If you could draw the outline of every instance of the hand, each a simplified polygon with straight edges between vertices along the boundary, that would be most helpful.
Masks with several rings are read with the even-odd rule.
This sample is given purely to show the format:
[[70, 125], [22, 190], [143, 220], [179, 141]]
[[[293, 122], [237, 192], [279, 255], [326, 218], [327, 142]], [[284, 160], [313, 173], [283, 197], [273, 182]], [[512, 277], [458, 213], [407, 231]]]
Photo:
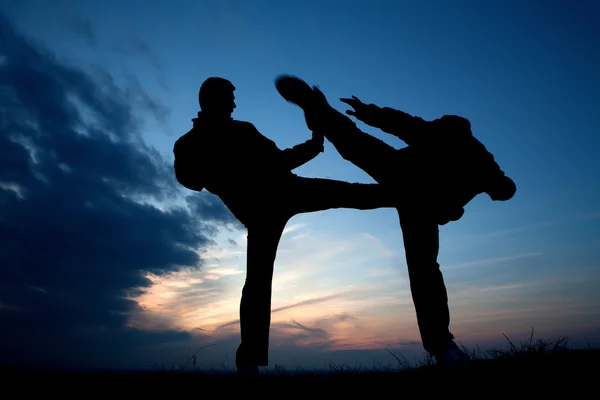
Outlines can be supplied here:
[[346, 114], [351, 116], [355, 116], [356, 118], [361, 119], [361, 116], [364, 115], [368, 107], [369, 106], [359, 100], [356, 96], [352, 96], [352, 98], [340, 98], [340, 102], [341, 101], [351, 106], [355, 110], [346, 110]]

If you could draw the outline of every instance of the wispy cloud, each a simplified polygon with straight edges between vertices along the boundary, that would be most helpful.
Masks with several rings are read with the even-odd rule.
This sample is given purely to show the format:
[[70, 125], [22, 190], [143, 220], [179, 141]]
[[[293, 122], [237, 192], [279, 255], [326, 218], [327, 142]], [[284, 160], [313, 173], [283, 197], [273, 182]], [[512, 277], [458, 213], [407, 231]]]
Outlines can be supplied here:
[[[386, 306], [399, 300], [392, 295], [408, 288], [405, 281], [397, 271], [397, 266], [388, 262], [393, 254], [374, 237], [368, 240], [362, 235], [341, 240], [308, 234], [306, 224], [294, 224], [287, 228], [287, 233], [305, 233], [302, 237], [295, 239], [290, 236], [282, 238], [276, 264], [273, 285], [273, 313], [274, 321], [323, 317], [334, 311], [340, 313], [356, 311], [376, 305]], [[138, 300], [147, 315], [171, 313], [170, 321], [178, 328], [187, 329], [200, 326], [210, 332], [224, 331], [230, 327], [237, 328], [241, 288], [244, 282], [245, 264], [245, 245], [230, 245], [230, 239], [244, 233], [221, 231], [220, 238], [216, 245], [202, 253], [203, 269], [190, 269], [155, 280], [153, 285]], [[396, 279], [390, 279], [394, 273], [389, 273], [386, 281], [382, 282], [374, 277], [371, 268], [383, 271], [387, 268], [395, 270]], [[361, 284], [349, 276], [363, 276], [369, 279]], [[408, 294], [404, 299], [410, 301]]]
[[[305, 306], [318, 304], [329, 301], [335, 299], [343, 298], [356, 293], [356, 291], [349, 291], [335, 294], [327, 296], [318, 297], [305, 300], [295, 303], [287, 305], [272, 309], [271, 314], [274, 314], [283, 311]], [[217, 330], [239, 323], [239, 319], [235, 319], [219, 326]]]
[[[509, 331], [513, 332], [526, 331], [533, 325], [540, 331], [553, 332], [564, 335], [569, 331], [591, 329], [593, 324], [600, 319], [600, 310], [595, 306], [600, 299], [596, 289], [600, 281], [600, 274], [582, 276], [546, 277], [521, 282], [491, 285], [479, 285], [475, 283], [456, 286], [450, 296], [453, 313], [452, 317], [453, 325], [458, 333], [466, 335], [492, 336]], [[576, 292], [571, 288], [579, 288]]]
[[328, 296], [319, 297], [302, 301], [292, 304], [284, 306], [279, 307], [272, 310], [272, 314], [278, 312], [308, 305], [312, 305], [328, 301], [334, 299], [343, 298], [353, 294], [357, 293], [357, 291], [349, 291], [335, 294]]
[[549, 227], [558, 226], [571, 223], [588, 221], [598, 219], [600, 218], [600, 211], [596, 211], [598, 212], [583, 213], [572, 215], [568, 215], [557, 219], [519, 227], [491, 232], [479, 235], [485, 237], [490, 237], [510, 235], [526, 231]]
[[[279, 346], [308, 346], [312, 349], [337, 350], [378, 349], [420, 340], [403, 254], [387, 248], [378, 236], [361, 234], [356, 236], [337, 238], [311, 233], [309, 224], [294, 224], [289, 226], [281, 242], [275, 266], [272, 314], [273, 343]], [[176, 327], [187, 330], [197, 327], [204, 329], [203, 333], [216, 340], [235, 338], [239, 331], [239, 303], [245, 268], [245, 257], [237, 257], [246, 251], [242, 232], [226, 232], [220, 239], [217, 245], [204, 254], [204, 269], [176, 279], [169, 285], [163, 279], [149, 298], [155, 304], [161, 304], [158, 315], [169, 314], [169, 321]], [[531, 310], [520, 314], [514, 303], [507, 303], [507, 298], [524, 304], [544, 286], [539, 282], [518, 282], [503, 280], [496, 284], [489, 284], [489, 276], [484, 274], [462, 282], [448, 282], [451, 308], [453, 313], [453, 328], [467, 339], [482, 332], [481, 324], [489, 324], [488, 336], [503, 326], [517, 327], [519, 323], [526, 326], [533, 316], [542, 321], [553, 321], [552, 308], [541, 308], [540, 304], [525, 306]], [[523, 259], [532, 259], [543, 256], [543, 252], [525, 252], [495, 257], [490, 257], [447, 265], [442, 269], [457, 270], [483, 266], [500, 265]], [[230, 245], [229, 237], [236, 237], [237, 246]], [[219, 275], [217, 280], [210, 280], [211, 275]], [[190, 285], [192, 278], [198, 281]], [[540, 311], [536, 317], [534, 309]]]
[[487, 258], [466, 262], [454, 264], [446, 265], [444, 266], [444, 270], [450, 270], [463, 268], [478, 267], [486, 265], [502, 263], [509, 261], [535, 257], [542, 256], [543, 253], [539, 252], [532, 252], [530, 253], [518, 254], [500, 257]]
[[290, 233], [298, 230], [306, 226], [306, 224], [288, 224], [285, 228], [282, 234], [282, 236], [286, 235]]

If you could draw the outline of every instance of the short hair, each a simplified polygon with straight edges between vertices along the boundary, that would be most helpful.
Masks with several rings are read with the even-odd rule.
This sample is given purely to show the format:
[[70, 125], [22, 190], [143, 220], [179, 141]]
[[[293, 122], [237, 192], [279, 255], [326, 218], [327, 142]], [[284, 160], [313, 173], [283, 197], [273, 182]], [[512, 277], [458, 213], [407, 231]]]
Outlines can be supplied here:
[[225, 91], [225, 93], [233, 92], [235, 90], [235, 86], [228, 80], [220, 77], [208, 77], [202, 84], [200, 88], [198, 98], [199, 104], [201, 109], [205, 109], [210, 108], [211, 103], [214, 104], [216, 100], [217, 104], [219, 99]]

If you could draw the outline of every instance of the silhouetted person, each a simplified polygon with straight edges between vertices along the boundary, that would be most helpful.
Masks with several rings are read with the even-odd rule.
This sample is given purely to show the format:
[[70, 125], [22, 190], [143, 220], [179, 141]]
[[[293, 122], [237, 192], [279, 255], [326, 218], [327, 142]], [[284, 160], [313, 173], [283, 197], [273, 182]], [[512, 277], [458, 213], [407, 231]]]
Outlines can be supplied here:
[[275, 143], [261, 134], [252, 123], [232, 119], [231, 115], [235, 107], [234, 94], [235, 88], [231, 82], [223, 78], [213, 77], [208, 79], [200, 86], [199, 101], [201, 110], [193, 121], [193, 128], [177, 140], [173, 149], [175, 157], [174, 167], [177, 180], [188, 189], [199, 191], [205, 189], [219, 197], [232, 213], [248, 229], [247, 258], [247, 272], [240, 305], [241, 342], [236, 354], [236, 365], [239, 372], [257, 374], [259, 366], [268, 366], [268, 355], [273, 267], [279, 241], [288, 220], [297, 214], [339, 208], [347, 208], [365, 210], [394, 206], [395, 201], [377, 184], [360, 184], [327, 179], [305, 178], [290, 172], [317, 156], [323, 149], [323, 135], [314, 132], [311, 139], [290, 149], [280, 150]]
[[303, 108], [308, 125], [323, 132], [343, 158], [351, 162], [366, 172], [376, 181], [394, 192], [402, 231], [411, 289], [423, 346], [440, 363], [469, 359], [467, 355], [458, 348], [449, 329], [450, 317], [446, 287], [437, 260], [439, 248], [439, 226], [460, 219], [464, 213], [464, 206], [479, 194], [486, 193], [492, 200], [505, 201], [513, 197], [516, 190], [514, 182], [505, 175], [486, 148], [473, 136], [467, 119], [457, 116], [445, 116], [430, 122], [391, 108], [382, 108], [372, 104], [366, 105], [356, 97], [340, 99], [352, 107], [347, 113], [371, 126], [376, 127], [403, 140], [409, 146], [397, 149], [358, 129], [353, 121], [326, 104], [326, 98], [317, 87], [311, 88], [305, 82], [293, 77], [280, 77], [276, 82], [277, 88], [285, 99]]

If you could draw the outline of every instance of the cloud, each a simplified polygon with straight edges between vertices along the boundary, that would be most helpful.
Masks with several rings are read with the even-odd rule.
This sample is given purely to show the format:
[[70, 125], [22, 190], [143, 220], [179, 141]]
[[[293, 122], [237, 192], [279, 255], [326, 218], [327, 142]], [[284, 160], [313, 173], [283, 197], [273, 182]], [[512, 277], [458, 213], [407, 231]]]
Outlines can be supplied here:
[[129, 44], [125, 51], [130, 52], [133, 54], [137, 54], [143, 57], [158, 71], [163, 72], [165, 68], [162, 62], [158, 56], [146, 42], [138, 37], [132, 34], [129, 38]]
[[563, 225], [579, 222], [585, 222], [594, 220], [600, 218], [600, 212], [596, 211], [594, 212], [573, 214], [564, 216], [558, 219], [551, 220], [516, 228], [490, 232], [478, 235], [485, 238], [501, 236], [514, 235], [515, 233], [519, 233], [527, 231]]
[[[388, 254], [360, 235], [340, 240], [326, 236], [307, 234], [298, 239], [293, 236], [298, 231], [307, 233], [306, 224], [290, 224], [280, 244], [274, 275], [272, 314], [275, 321], [283, 322], [295, 319], [301, 321], [307, 318], [319, 318], [335, 309], [337, 313], [352, 312], [357, 309], [363, 310], [368, 308], [404, 306], [405, 301], [411, 303], [406, 280], [395, 265], [389, 265]], [[216, 338], [236, 331], [238, 327], [240, 293], [244, 283], [246, 263], [246, 240], [242, 232], [226, 232], [222, 230], [218, 239], [219, 246], [205, 251], [200, 255], [204, 263], [201, 271], [191, 270], [154, 279], [152, 286], [135, 299], [143, 306], [138, 319], [140, 326], [152, 326], [156, 318], [169, 321], [170, 326], [186, 330], [200, 326]], [[380, 275], [389, 269], [394, 269], [386, 274], [384, 286]], [[375, 269], [379, 274], [372, 274]], [[193, 280], [195, 284], [187, 284]]]
[[[120, 20], [112, 16], [109, 22], [110, 29], [102, 29], [102, 17], [95, 16], [91, 18], [80, 13], [80, 4], [76, 2], [63, 2], [55, 1], [49, 9], [37, 12], [43, 12], [46, 16], [51, 14], [59, 25], [70, 38], [79, 38], [93, 49], [131, 58], [137, 58], [150, 65], [157, 73], [157, 82], [163, 90], [170, 91], [166, 79], [166, 69], [164, 63], [159, 55], [146, 41], [142, 39], [127, 20]], [[15, 6], [11, 5], [12, 10], [19, 10]], [[157, 103], [149, 106], [161, 105]], [[153, 103], [157, 101], [152, 99]]]
[[530, 253], [518, 254], [499, 257], [488, 258], [472, 261], [460, 263], [452, 264], [444, 266], [444, 270], [451, 270], [463, 268], [480, 267], [485, 265], [505, 263], [505, 262], [542, 256], [542, 252], [532, 252]]
[[191, 213], [205, 216], [205, 220], [222, 223], [222, 222], [233, 225], [235, 229], [244, 229], [244, 227], [223, 204], [219, 198], [207, 192], [200, 192], [202, 193], [191, 195], [186, 197], [186, 201]]
[[288, 234], [298, 230], [306, 226], [305, 224], [287, 224], [285, 228], [282, 233], [282, 237]]
[[319, 297], [306, 300], [302, 301], [292, 304], [284, 306], [279, 307], [272, 310], [272, 314], [278, 312], [308, 305], [312, 305], [324, 302], [335, 299], [342, 298], [346, 297], [357, 292], [344, 292], [342, 293], [337, 293], [332, 295]]
[[198, 253], [213, 243], [217, 225], [232, 223], [232, 217], [226, 208], [203, 194], [188, 196], [187, 207], [158, 208], [154, 205], [174, 200], [181, 189], [175, 180], [171, 166], [162, 159], [157, 151], [143, 143], [140, 132], [143, 128], [135, 116], [138, 108], [147, 109], [149, 98], [131, 96], [131, 92], [118, 86], [109, 74], [93, 74], [59, 61], [50, 51], [33, 43], [14, 28], [10, 21], [0, 13], [0, 87], [4, 95], [0, 125], [0, 323], [0, 364], [21, 362], [55, 365], [97, 366], [121, 361], [139, 345], [189, 340], [189, 333], [165, 329], [146, 331], [128, 327], [128, 317], [140, 306], [130, 298], [152, 284], [151, 275], [160, 276], [185, 268], [199, 268], [203, 263]]
[[74, 33], [82, 38], [91, 46], [97, 46], [98, 42], [98, 38], [92, 23], [90, 19], [82, 17], [72, 14], [67, 14], [63, 14], [63, 19], [66, 27], [70, 29]]
[[[159, 72], [164, 72], [164, 66], [160, 58], [148, 44], [148, 43], [135, 34], [131, 26], [120, 23], [116, 26], [117, 37], [108, 47], [109, 50], [118, 54], [142, 57]], [[52, 10], [58, 18], [69, 31], [87, 42], [90, 46], [99, 48], [104, 47], [105, 35], [100, 34], [89, 17], [78, 15], [77, 10], [78, 3], [70, 4], [61, 4], [57, 1]], [[110, 33], [115, 32], [115, 27], [113, 26]]]
[[[353, 294], [352, 292], [346, 292], [342, 293], [338, 293], [331, 295], [308, 299], [303, 301], [271, 309], [271, 314], [274, 314], [283, 311], [304, 306], [317, 304], [325, 302], [336, 299], [343, 298], [349, 296]], [[231, 326], [239, 324], [239, 318], [220, 325], [217, 329], [218, 330]]]

